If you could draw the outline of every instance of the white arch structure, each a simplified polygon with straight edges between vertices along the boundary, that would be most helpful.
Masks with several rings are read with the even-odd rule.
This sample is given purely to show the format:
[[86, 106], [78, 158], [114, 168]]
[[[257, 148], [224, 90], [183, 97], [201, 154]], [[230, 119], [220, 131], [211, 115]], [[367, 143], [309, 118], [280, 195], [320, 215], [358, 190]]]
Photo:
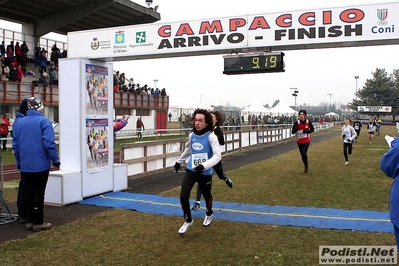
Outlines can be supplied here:
[[139, 59], [218, 54], [224, 54], [240, 52], [293, 50], [317, 48], [329, 48], [397, 44], [399, 44], [399, 30], [394, 30], [399, 21], [398, 13], [399, 1], [390, 3], [328, 8], [290, 12], [268, 13], [231, 17], [178, 22], [174, 23], [157, 23], [68, 33], [68, 56], [96, 59], [103, 61], [134, 60]]

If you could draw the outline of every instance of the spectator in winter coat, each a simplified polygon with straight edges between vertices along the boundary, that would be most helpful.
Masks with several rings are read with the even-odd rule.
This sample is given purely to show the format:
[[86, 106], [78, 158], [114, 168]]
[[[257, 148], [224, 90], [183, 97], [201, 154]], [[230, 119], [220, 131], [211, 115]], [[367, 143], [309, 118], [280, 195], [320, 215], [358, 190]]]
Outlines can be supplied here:
[[2, 41], [0, 45], [0, 56], [4, 58], [5, 57], [6, 51], [4, 41]]
[[2, 140], [2, 143], [3, 151], [7, 151], [7, 146], [6, 148], [7, 142], [8, 128], [10, 125], [10, 123], [8, 119], [4, 113], [1, 115], [0, 122], [0, 136]]
[[28, 57], [27, 59], [27, 54], [29, 51], [29, 49], [26, 43], [26, 41], [23, 41], [23, 44], [21, 46], [21, 50], [22, 54], [21, 59], [21, 68], [24, 73], [28, 72], [27, 71], [26, 66], [27, 68]]
[[32, 230], [37, 232], [51, 228], [52, 224], [43, 222], [44, 215], [43, 211], [44, 207], [44, 195], [49, 175], [51, 161], [55, 167], [59, 167], [60, 163], [56, 144], [54, 140], [54, 130], [51, 121], [43, 115], [44, 105], [39, 98], [30, 97], [27, 102], [28, 108], [27, 115], [14, 124], [13, 148], [17, 166], [25, 176], [26, 186], [26, 226], [27, 230]]
[[9, 79], [8, 77], [10, 72], [10, 68], [6, 65], [5, 64], [4, 60], [2, 63], [1, 74], [0, 72], [1, 76], [1, 80], [4, 81], [8, 81]]
[[15, 49], [15, 54], [18, 66], [19, 65], [21, 64], [22, 54], [21, 45], [20, 47], [19, 42], [16, 42]]
[[394, 232], [397, 246], [399, 247], [399, 149], [399, 138], [395, 138], [391, 143], [391, 147], [388, 152], [383, 155], [380, 161], [380, 169], [389, 177], [393, 178], [393, 181], [390, 192], [390, 219], [392, 223], [394, 228]]
[[9, 45], [7, 47], [6, 53], [8, 58], [12, 58], [14, 55], [14, 44], [12, 40]]
[[40, 51], [39, 60], [39, 71], [42, 76], [43, 74], [43, 73], [47, 71], [46, 68], [47, 63], [47, 59], [46, 55], [47, 51], [43, 48], [41, 52]]
[[21, 82], [22, 81], [22, 77], [25, 77], [26, 76], [23, 71], [22, 71], [20, 66], [17, 66], [16, 71], [16, 77], [18, 82]]

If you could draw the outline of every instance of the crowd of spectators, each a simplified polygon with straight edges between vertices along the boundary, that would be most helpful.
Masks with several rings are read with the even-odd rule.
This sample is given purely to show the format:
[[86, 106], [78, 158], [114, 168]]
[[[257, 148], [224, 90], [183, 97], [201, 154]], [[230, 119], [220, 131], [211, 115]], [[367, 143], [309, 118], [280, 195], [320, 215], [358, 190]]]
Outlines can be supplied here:
[[[47, 84], [58, 85], [58, 79], [59, 73], [58, 69], [59, 59], [67, 57], [67, 52], [65, 49], [62, 53], [55, 43], [51, 49], [50, 60], [48, 60], [48, 51], [43, 47], [39, 45], [35, 47], [34, 56], [34, 61], [35, 67], [38, 67], [40, 75], [39, 80], [36, 82], [42, 83], [45, 87]], [[49, 78], [49, 81], [46, 79]]]
[[21, 46], [18, 41], [14, 46], [14, 42], [12, 41], [6, 46], [3, 40], [0, 46], [1, 70], [0, 76], [2, 81], [17, 81], [21, 82], [22, 77], [26, 75], [26, 68], [28, 60], [27, 58], [27, 54], [29, 50], [27, 46], [25, 40]]
[[28, 58], [29, 48], [25, 41], [21, 44], [17, 41], [14, 46], [14, 41], [12, 41], [6, 46], [3, 40], [0, 46], [1, 69], [0, 76], [1, 81], [16, 81], [21, 82], [23, 76], [37, 76], [33, 71], [27, 71], [27, 66], [28, 62], [32, 62], [37, 67], [40, 74], [39, 80], [33, 81], [33, 84], [41, 83], [45, 86], [49, 84], [58, 85], [58, 64], [59, 58], [63, 58], [67, 56], [67, 50], [61, 52], [59, 48], [54, 44], [51, 49], [50, 60], [48, 60], [48, 52], [44, 47], [40, 47], [40, 43], [34, 50], [34, 58]]
[[143, 87], [139, 83], [135, 84], [134, 85], [133, 78], [130, 78], [128, 81], [126, 77], [125, 78], [125, 73], [121, 73], [118, 71], [115, 72], [113, 76], [113, 88], [114, 92], [126, 92], [131, 93], [142, 94], [157, 95], [166, 96], [166, 89], [164, 88], [160, 90], [159, 88], [153, 88], [149, 87], [146, 83]]
[[[288, 116], [286, 115], [279, 115], [275, 116], [269, 115], [261, 115], [249, 114], [247, 118], [247, 120], [248, 124], [253, 125], [258, 125], [265, 126], [263, 125], [284, 124], [293, 124], [296, 120], [297, 122], [298, 118], [297, 115]], [[317, 122], [321, 123], [326, 122], [334, 122], [334, 117], [325, 116], [327, 117], [325, 117], [309, 115], [307, 118], [308, 119], [312, 122]], [[241, 119], [242, 123], [245, 123], [245, 119], [242, 115]]]
[[[265, 128], [273, 126], [286, 124], [291, 125], [298, 120], [297, 115], [288, 116], [286, 115], [277, 115], [277, 116], [257, 114], [249, 114], [247, 118], [243, 116], [235, 115], [226, 116], [221, 127], [223, 131], [240, 130], [242, 126], [249, 126], [253, 129], [258, 128]], [[192, 118], [191, 114], [187, 114], [183, 113], [179, 118], [179, 122], [181, 123], [181, 127], [187, 129], [193, 126], [192, 122]], [[327, 117], [315, 116], [309, 115], [308, 118], [311, 122], [318, 122], [322, 124], [325, 122], [334, 122], [334, 117]]]

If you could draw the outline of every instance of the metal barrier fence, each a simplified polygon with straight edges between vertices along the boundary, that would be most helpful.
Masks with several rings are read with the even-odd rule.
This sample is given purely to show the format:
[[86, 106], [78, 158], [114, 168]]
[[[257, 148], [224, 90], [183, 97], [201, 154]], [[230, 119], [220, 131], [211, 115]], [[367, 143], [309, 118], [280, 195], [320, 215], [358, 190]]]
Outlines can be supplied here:
[[[188, 135], [191, 129], [165, 129], [161, 130], [145, 130], [144, 137], [152, 136], [171, 135], [182, 135], [182, 138], [167, 140], [143, 141], [137, 141], [133, 143], [120, 145], [120, 162], [128, 165], [128, 178], [135, 178], [165, 171], [172, 170], [177, 159], [184, 150]], [[253, 126], [243, 127], [239, 130], [223, 131], [225, 141], [225, 145], [221, 147], [222, 155], [230, 153], [258, 147], [270, 143], [287, 139], [294, 137], [291, 133], [292, 124], [267, 126], [253, 128]], [[322, 124], [314, 123], [315, 131], [325, 130], [334, 126], [334, 123], [326, 123]], [[118, 131], [117, 138], [124, 136], [126, 138], [131, 138], [137, 131]], [[11, 145], [12, 138], [5, 138], [9, 141], [7, 145]], [[56, 134], [56, 142], [60, 137]]]
[[[128, 177], [131, 179], [165, 171], [172, 170], [177, 159], [184, 150], [187, 139], [185, 136], [184, 138], [162, 141], [145, 141], [128, 144], [122, 144], [120, 148], [120, 162], [128, 165]], [[243, 130], [223, 131], [225, 141], [225, 145], [221, 147], [223, 154], [240, 151], [247, 149], [282, 140], [291, 138], [295, 135], [291, 134], [292, 125], [281, 125], [277, 127], [258, 128], [252, 129], [252, 127]], [[333, 127], [335, 123], [326, 123], [322, 124], [317, 124], [314, 124], [315, 132]]]

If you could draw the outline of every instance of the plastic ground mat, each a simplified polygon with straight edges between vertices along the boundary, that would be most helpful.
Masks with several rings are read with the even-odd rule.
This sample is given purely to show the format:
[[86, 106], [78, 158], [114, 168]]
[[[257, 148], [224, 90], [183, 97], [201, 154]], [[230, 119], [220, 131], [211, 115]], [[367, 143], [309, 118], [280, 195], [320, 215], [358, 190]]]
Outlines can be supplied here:
[[[213, 206], [214, 212], [213, 219], [263, 224], [284, 225], [319, 228], [376, 232], [386, 232], [393, 233], [393, 227], [389, 219], [389, 213], [385, 212], [354, 210], [345, 210], [329, 208], [300, 207], [280, 206], [275, 206], [214, 201]], [[123, 192], [114, 192], [92, 197], [84, 200], [78, 203], [100, 206], [127, 209], [146, 213], [159, 214], [173, 216], [183, 216], [179, 198], [167, 197], [146, 194], [142, 194]], [[201, 207], [200, 211], [192, 211], [193, 218], [203, 218], [205, 214], [205, 208]], [[201, 200], [201, 206], [205, 206], [205, 202]], [[191, 204], [195, 201], [191, 199]]]

